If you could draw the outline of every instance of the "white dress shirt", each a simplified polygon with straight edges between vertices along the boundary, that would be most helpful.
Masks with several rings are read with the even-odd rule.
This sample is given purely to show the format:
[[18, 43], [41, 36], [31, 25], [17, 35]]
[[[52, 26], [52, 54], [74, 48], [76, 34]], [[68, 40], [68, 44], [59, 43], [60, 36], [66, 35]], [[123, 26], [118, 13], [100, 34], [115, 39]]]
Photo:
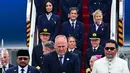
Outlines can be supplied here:
[[[64, 61], [64, 56], [65, 58], [64, 54], [62, 57], [63, 57], [61, 60], [63, 65]], [[58, 55], [58, 60], [60, 56], [61, 55]]]
[[72, 23], [74, 23], [74, 30], [76, 26], [76, 19], [75, 21], [69, 20], [69, 21], [71, 25], [72, 26], [73, 26]]
[[[8, 63], [5, 67], [5, 72], [8, 68], [9, 70], [9, 65]], [[4, 72], [3, 66], [2, 68], [3, 72]]]
[[[24, 73], [27, 73], [28, 69], [28, 65], [23, 68], [24, 69]], [[18, 73], [21, 73], [21, 69], [22, 69], [19, 65], [18, 67]]]
[[50, 19], [52, 15], [52, 13], [48, 13], [50, 14], [46, 14], [48, 20], [50, 20]]
[[126, 61], [120, 58], [116, 57], [113, 59], [112, 59], [111, 63], [106, 57], [102, 57], [104, 58], [98, 60], [94, 62], [94, 67], [93, 65], [92, 73], [129, 73], [128, 65]]

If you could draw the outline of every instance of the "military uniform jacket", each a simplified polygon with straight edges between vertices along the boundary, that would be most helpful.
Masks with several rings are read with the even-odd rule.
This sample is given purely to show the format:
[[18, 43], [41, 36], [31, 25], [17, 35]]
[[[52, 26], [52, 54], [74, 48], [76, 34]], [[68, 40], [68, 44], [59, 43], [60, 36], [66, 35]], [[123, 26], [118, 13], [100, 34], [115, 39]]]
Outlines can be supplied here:
[[42, 44], [40, 44], [38, 45], [33, 48], [32, 57], [32, 66], [36, 66], [35, 67], [39, 66], [41, 69], [42, 71], [43, 69], [42, 70], [43, 60], [43, 50], [42, 52], [43, 48]]
[[53, 52], [48, 54], [44, 56], [44, 63], [43, 67], [44, 71], [43, 73], [80, 73], [80, 64], [78, 55], [73, 53], [69, 52], [66, 53], [64, 58], [64, 62], [61, 67], [60, 62], [61, 61], [59, 61], [57, 53], [55, 51]]
[[76, 21], [75, 28], [76, 29], [73, 29], [70, 22], [68, 21], [67, 21], [63, 23], [62, 26], [62, 33], [61, 31], [62, 35], [65, 35], [66, 37], [70, 36], [74, 36], [76, 39], [76, 45], [77, 43], [76, 47], [77, 45], [77, 50], [83, 51], [82, 50], [82, 49], [84, 38], [84, 24], [79, 21]]
[[55, 37], [58, 35], [60, 27], [59, 26], [60, 21], [58, 16], [52, 13], [52, 15], [50, 19], [51, 20], [48, 20], [46, 14], [40, 15], [38, 19], [38, 30], [40, 31], [44, 29], [42, 28], [47, 28], [50, 33], [50, 40], [53, 41], [54, 41]]
[[[28, 66], [28, 70], [27, 73], [40, 73], [36, 68], [32, 66]], [[14, 66], [16, 67], [13, 67], [7, 70], [6, 73], [18, 73], [18, 66]]]
[[95, 24], [90, 24], [88, 35], [88, 44], [90, 48], [91, 46], [90, 39], [89, 39], [93, 33], [96, 33], [100, 38], [100, 46], [101, 44], [104, 48], [106, 42], [109, 38], [109, 34], [110, 36], [109, 31], [109, 25], [106, 23], [99, 24], [101, 25], [99, 27], [96, 31], [96, 24], [94, 23]]
[[112, 0], [88, 0], [88, 5], [89, 11], [91, 14], [97, 10], [98, 9], [100, 9], [103, 13], [104, 14], [108, 12], [110, 12], [111, 8]]
[[95, 53], [93, 50], [93, 48], [88, 48], [88, 49], [85, 54], [85, 69], [90, 68], [89, 61], [91, 57], [91, 56], [96, 55], [102, 55], [103, 58], [104, 56], [104, 48], [101, 46], [99, 46], [97, 50], [96, 51]]

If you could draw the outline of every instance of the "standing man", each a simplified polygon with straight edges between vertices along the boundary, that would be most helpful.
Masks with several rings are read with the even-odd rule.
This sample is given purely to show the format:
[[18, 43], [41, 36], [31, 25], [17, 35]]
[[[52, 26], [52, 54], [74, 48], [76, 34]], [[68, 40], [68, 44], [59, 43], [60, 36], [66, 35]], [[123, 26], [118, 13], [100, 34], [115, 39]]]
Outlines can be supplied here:
[[41, 43], [33, 48], [32, 57], [32, 66], [34, 66], [41, 71], [41, 73], [42, 73], [42, 71], [43, 69], [42, 70], [43, 60], [43, 52], [44, 54], [43, 50], [45, 47], [44, 48], [44, 43], [48, 41], [50, 38], [50, 32], [45, 28], [44, 27], [43, 31], [40, 32], [40, 37]]
[[69, 20], [63, 23], [62, 25], [62, 29], [61, 33], [67, 37], [70, 36], [74, 36], [75, 37], [77, 41], [76, 42], [77, 46], [76, 44], [77, 48], [77, 50], [83, 51], [82, 50], [82, 49], [84, 38], [84, 24], [81, 22], [77, 20], [78, 14], [78, 9], [75, 7], [71, 7], [69, 10], [69, 15], [68, 13]]
[[105, 47], [104, 54], [105, 52], [105, 57], [94, 62], [94, 67], [93, 65], [92, 73], [129, 73], [128, 65], [126, 61], [116, 56], [116, 55], [118, 51], [118, 46], [116, 42], [116, 41], [110, 39], [110, 40], [107, 41]]
[[1, 73], [5, 73], [5, 71], [12, 67], [13, 67], [13, 65], [9, 63], [9, 55], [8, 50], [4, 49], [1, 50], [2, 61], [1, 59], [2, 67], [3, 72]]
[[43, 73], [80, 73], [80, 64], [78, 55], [73, 53], [67, 52], [67, 45], [68, 47], [67, 42], [67, 38], [63, 35], [58, 35], [55, 39], [55, 43], [54, 45], [56, 46], [54, 46], [56, 50], [56, 51], [50, 53], [44, 56], [44, 60], [43, 63], [44, 61], [43, 69]]
[[7, 70], [6, 73], [40, 73], [35, 67], [28, 65], [30, 59], [28, 50], [18, 50], [17, 55], [17, 63], [18, 65]]
[[82, 0], [60, 0], [61, 14], [61, 21], [62, 23], [69, 20], [68, 17], [69, 9], [72, 7], [76, 7], [78, 9], [78, 13], [79, 15], [78, 20], [82, 21]]
[[90, 38], [91, 43], [92, 47], [88, 48], [87, 52], [86, 50], [85, 59], [85, 69], [88, 70], [86, 69], [90, 68], [89, 62], [91, 57], [94, 55], [101, 55], [103, 58], [104, 54], [104, 49], [100, 44], [99, 46], [100, 40], [99, 36], [95, 33], [93, 33]]

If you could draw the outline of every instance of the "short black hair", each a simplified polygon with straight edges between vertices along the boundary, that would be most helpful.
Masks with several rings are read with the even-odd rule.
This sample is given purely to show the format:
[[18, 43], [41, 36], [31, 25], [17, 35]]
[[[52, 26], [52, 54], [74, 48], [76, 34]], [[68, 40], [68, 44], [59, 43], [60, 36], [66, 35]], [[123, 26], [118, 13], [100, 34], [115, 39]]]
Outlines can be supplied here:
[[50, 12], [53, 12], [55, 8], [54, 5], [53, 1], [51, 0], [45, 0], [43, 7], [44, 12], [47, 13], [48, 13], [46, 10], [46, 6], [47, 2], [50, 2], [52, 5], [52, 11]]
[[118, 50], [118, 45], [116, 41], [112, 39], [110, 39], [105, 43], [108, 44], [106, 43], [111, 43], [115, 44], [115, 45]]
[[73, 7], [69, 8], [69, 15], [72, 10], [76, 10], [77, 11], [77, 15], [79, 11], [77, 7]]

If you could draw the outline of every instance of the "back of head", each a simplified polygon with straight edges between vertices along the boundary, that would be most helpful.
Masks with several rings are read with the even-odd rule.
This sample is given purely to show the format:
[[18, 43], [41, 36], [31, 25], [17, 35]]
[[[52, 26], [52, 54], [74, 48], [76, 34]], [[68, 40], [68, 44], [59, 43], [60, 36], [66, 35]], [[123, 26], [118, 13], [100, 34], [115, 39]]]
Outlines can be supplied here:
[[44, 46], [52, 50], [56, 49], [54, 47], [54, 42], [52, 41], [48, 41], [44, 43]]

